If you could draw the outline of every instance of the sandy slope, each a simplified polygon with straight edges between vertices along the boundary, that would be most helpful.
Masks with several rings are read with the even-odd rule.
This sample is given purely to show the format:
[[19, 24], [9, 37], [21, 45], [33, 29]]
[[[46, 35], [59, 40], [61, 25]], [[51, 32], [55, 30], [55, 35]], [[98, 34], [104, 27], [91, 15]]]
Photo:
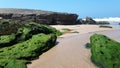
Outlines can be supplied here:
[[[90, 52], [90, 49], [86, 49], [84, 45], [88, 42], [89, 42], [89, 38], [92, 34], [97, 33], [101, 33], [106, 35], [112, 38], [118, 40], [116, 41], [120, 41], [120, 31], [112, 29], [99, 28], [98, 26], [94, 25], [85, 25], [69, 26], [63, 26], [57, 25], [59, 26], [52, 26], [55, 27], [60, 30], [62, 28], [71, 28], [79, 31], [81, 33], [71, 34], [71, 33], [63, 35], [62, 36], [58, 38], [58, 42], [60, 42], [54, 47], [40, 56], [39, 59], [32, 61], [32, 64], [30, 64], [29, 63], [28, 68], [98, 68], [91, 62], [90, 58], [91, 54]], [[96, 31], [98, 32], [93, 32]]]

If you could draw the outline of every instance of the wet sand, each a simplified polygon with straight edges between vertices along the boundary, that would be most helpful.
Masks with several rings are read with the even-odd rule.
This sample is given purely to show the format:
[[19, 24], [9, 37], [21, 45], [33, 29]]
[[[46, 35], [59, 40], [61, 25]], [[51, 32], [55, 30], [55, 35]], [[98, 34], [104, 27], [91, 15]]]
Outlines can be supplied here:
[[99, 28], [99, 25], [55, 25], [51, 26], [61, 31], [62, 32], [63, 32], [65, 31], [61, 29], [67, 28], [73, 31], [70, 32], [78, 31], [76, 32], [80, 32], [78, 33], [67, 33], [63, 35], [62, 36], [62, 37], [71, 36], [75, 35], [88, 33], [98, 31], [111, 30], [116, 30], [113, 28]]
[[[92, 34], [96, 33], [100, 33], [108, 36], [112, 38], [118, 40], [116, 41], [120, 41], [120, 32], [119, 30], [109, 29], [101, 29], [96, 26], [90, 26], [90, 27], [88, 26], [89, 29], [85, 32], [87, 33], [82, 32], [84, 33], [80, 32], [82, 33], [73, 34], [67, 35], [69, 34], [63, 35], [60, 37], [59, 37], [57, 41], [58, 41], [58, 44], [54, 47], [48, 51], [39, 56], [39, 59], [32, 61], [32, 64], [30, 64], [29, 63], [28, 68], [97, 68], [97, 66], [96, 66], [91, 62], [90, 58], [91, 54], [90, 49], [85, 48], [85, 44], [89, 42], [89, 38]], [[94, 29], [89, 31], [90, 28], [94, 28]]]

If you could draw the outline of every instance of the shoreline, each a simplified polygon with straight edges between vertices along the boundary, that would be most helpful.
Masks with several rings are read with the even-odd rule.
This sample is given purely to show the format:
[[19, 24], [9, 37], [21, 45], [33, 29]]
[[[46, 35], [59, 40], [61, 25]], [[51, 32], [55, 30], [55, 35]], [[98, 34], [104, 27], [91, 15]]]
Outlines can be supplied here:
[[72, 30], [72, 32], [77, 31], [79, 33], [67, 33], [60, 36], [58, 37], [64, 37], [76, 35], [80, 34], [84, 34], [93, 32], [100, 31], [113, 30], [117, 30], [114, 28], [100, 28], [99, 25], [52, 25], [52, 27], [56, 28], [56, 29], [61, 31], [62, 32], [64, 31], [61, 29], [67, 28]]

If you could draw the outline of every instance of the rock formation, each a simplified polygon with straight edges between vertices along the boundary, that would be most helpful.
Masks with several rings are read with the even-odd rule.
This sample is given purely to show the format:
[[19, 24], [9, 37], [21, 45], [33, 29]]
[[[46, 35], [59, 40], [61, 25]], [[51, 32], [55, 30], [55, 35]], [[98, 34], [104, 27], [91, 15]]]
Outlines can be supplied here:
[[96, 24], [96, 20], [95, 22], [91, 17], [86, 17], [86, 19], [85, 20], [81, 19], [81, 18], [77, 20], [77, 24]]
[[22, 24], [24, 23], [20, 23], [4, 22], [0, 22], [0, 68], [27, 68], [26, 64], [30, 63], [31, 60], [36, 59], [40, 56], [39, 55], [46, 51], [54, 46], [55, 46], [56, 42], [57, 36], [61, 35], [62, 33], [54, 28], [47, 25], [43, 25], [33, 22], [29, 22]]
[[12, 9], [8, 8], [10, 9], [5, 8], [1, 8], [0, 11], [0, 18], [4, 19], [8, 19], [16, 23], [21, 22], [27, 22], [25, 21], [30, 22], [31, 21], [43, 24], [54, 25], [59, 24], [64, 25], [68, 25], [75, 24], [77, 20], [78, 15], [76, 14], [61, 13], [57, 12], [46, 11], [38, 10], [23, 9]]
[[96, 20], [95, 22], [91, 17], [86, 17], [86, 23], [89, 24], [96, 24]]
[[86, 17], [86, 19], [85, 20], [81, 18], [77, 20], [76, 24], [111, 24], [107, 21], [96, 21], [94, 20], [90, 17]]
[[81, 18], [77, 20], [76, 24], [86, 24], [86, 21]]
[[120, 66], [120, 60], [119, 62], [120, 59], [120, 55], [119, 57], [120, 53], [120, 50], [119, 52], [120, 48], [120, 43], [112, 39], [111, 39], [108, 37], [104, 35], [99, 34], [95, 34], [90, 37], [91, 51], [92, 55], [91, 58], [93, 62], [101, 68], [119, 68]]

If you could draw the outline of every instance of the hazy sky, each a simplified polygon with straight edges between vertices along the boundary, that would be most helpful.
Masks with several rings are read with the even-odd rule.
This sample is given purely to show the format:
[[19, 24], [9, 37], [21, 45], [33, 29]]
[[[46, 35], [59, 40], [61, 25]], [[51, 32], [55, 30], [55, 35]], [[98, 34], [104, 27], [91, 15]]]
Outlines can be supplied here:
[[101, 17], [99, 18], [104, 17], [120, 17], [120, 0], [1, 0], [0, 3], [0, 8], [23, 8], [34, 9], [47, 10], [52, 11], [63, 12], [74, 13], [78, 14], [81, 18], [85, 18], [86, 16], [97, 17], [97, 18]]

